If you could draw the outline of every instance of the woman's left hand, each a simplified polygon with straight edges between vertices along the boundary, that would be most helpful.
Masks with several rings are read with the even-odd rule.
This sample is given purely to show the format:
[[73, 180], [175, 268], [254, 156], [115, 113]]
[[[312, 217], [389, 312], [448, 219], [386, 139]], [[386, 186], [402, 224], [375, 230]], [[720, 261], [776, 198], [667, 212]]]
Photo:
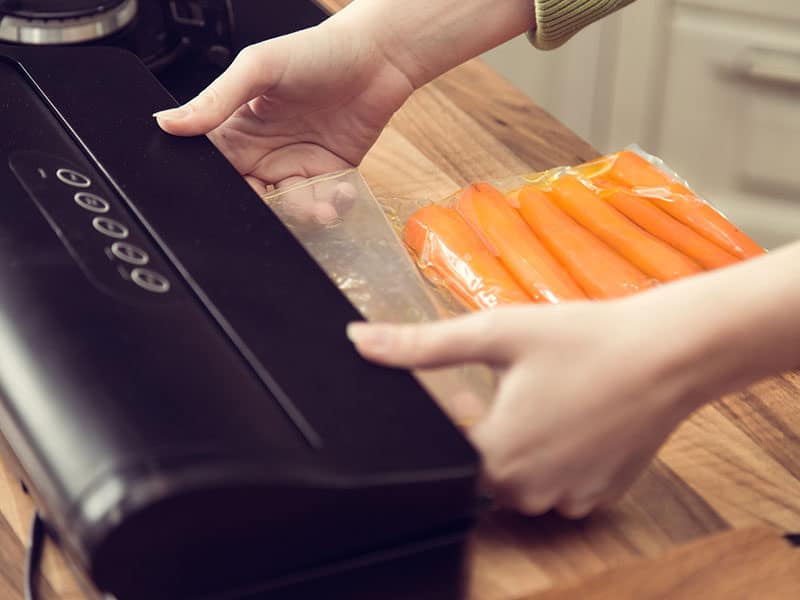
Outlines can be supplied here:
[[578, 518], [622, 495], [642, 471], [676, 425], [696, 407], [699, 399], [692, 397], [692, 364], [685, 360], [687, 346], [680, 321], [682, 306], [666, 307], [658, 291], [627, 299], [597, 303], [584, 302], [555, 306], [531, 306], [503, 308], [425, 325], [351, 324], [348, 334], [364, 357], [386, 365], [416, 369], [441, 367], [466, 362], [484, 362], [498, 370], [499, 383], [494, 404], [485, 418], [468, 433], [484, 457], [485, 476], [499, 503], [529, 514], [539, 514], [555, 508], [567, 517]]

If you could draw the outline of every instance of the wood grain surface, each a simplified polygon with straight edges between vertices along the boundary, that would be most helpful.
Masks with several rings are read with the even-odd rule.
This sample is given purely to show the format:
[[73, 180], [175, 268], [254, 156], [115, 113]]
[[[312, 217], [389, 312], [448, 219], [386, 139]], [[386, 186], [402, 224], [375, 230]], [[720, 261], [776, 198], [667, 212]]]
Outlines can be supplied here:
[[[551, 515], [533, 519], [500, 512], [484, 515], [473, 542], [470, 597], [476, 600], [591, 598], [697, 598], [701, 593], [708, 598], [797, 598], [799, 552], [780, 539], [781, 532], [800, 531], [800, 374], [791, 373], [761, 382], [742, 393], [726, 397], [698, 411], [677, 430], [627, 496], [613, 509], [574, 523]], [[585, 161], [597, 154], [592, 148], [477, 59], [453, 70], [417, 92], [392, 121], [362, 165], [363, 175], [381, 199], [444, 197], [465, 183]], [[21, 600], [22, 564], [32, 505], [14, 477], [0, 465], [0, 599]], [[83, 597], [57, 552], [50, 546], [45, 555], [43, 593], [47, 599], [76, 600]], [[346, 1], [327, 0], [326, 5], [334, 9]]]
[[645, 559], [627, 566], [612, 569], [571, 586], [565, 586], [528, 596], [523, 600], [601, 600], [605, 599], [624, 600], [695, 600], [699, 598], [724, 598], [728, 600], [739, 598], [800, 598], [800, 549], [791, 547], [788, 541], [767, 528], [752, 528], [722, 533], [673, 550], [656, 559]]

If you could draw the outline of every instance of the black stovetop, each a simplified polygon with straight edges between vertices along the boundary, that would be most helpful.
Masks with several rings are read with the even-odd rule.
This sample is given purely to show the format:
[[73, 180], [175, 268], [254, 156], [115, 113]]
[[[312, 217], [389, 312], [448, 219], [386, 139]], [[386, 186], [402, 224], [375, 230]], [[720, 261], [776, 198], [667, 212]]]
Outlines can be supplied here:
[[0, 0], [0, 14], [7, 14], [26, 18], [47, 19], [70, 19], [79, 18], [110, 10], [124, 3], [125, 0]]
[[[314, 0], [230, 0], [217, 2], [193, 0], [139, 0], [136, 17], [131, 24], [115, 34], [83, 45], [115, 46], [130, 50], [149, 66], [162, 83], [179, 102], [189, 100], [214, 80], [228, 65], [238, 51], [248, 45], [318, 24], [328, 16]], [[119, 8], [126, 0], [0, 0], [0, 18], [9, 17], [58, 23], [68, 19], [84, 19]], [[172, 14], [191, 14], [200, 6], [220, 6], [219, 13], [224, 16], [224, 26], [209, 28], [220, 33], [199, 32], [197, 36], [189, 27], [179, 28], [175, 26]]]

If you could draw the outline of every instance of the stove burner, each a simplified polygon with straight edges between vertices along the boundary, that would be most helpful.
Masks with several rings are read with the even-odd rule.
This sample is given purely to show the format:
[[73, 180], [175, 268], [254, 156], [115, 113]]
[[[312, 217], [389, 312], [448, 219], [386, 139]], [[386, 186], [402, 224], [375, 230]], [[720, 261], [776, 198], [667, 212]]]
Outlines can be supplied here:
[[0, 0], [0, 41], [40, 45], [82, 43], [107, 37], [121, 30], [131, 23], [137, 14], [137, 0]]

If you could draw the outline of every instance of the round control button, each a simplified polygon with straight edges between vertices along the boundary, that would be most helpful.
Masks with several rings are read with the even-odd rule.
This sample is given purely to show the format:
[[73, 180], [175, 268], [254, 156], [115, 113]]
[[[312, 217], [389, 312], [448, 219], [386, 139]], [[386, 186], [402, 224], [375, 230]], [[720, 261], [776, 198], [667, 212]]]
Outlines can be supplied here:
[[132, 244], [124, 242], [116, 242], [111, 246], [111, 250], [114, 256], [123, 261], [130, 264], [139, 266], [146, 265], [149, 261], [149, 256], [144, 250]]
[[56, 177], [62, 182], [72, 187], [85, 188], [89, 187], [91, 184], [91, 180], [86, 176], [74, 170], [66, 168], [59, 168], [56, 172]]
[[110, 207], [109, 203], [104, 199], [97, 195], [86, 192], [77, 192], [74, 197], [75, 202], [82, 208], [89, 211], [97, 213], [105, 213], [109, 211]]
[[93, 227], [99, 232], [109, 237], [117, 239], [124, 239], [128, 237], [129, 233], [128, 229], [120, 223], [112, 219], [105, 217], [95, 217], [92, 222]]
[[152, 270], [140, 268], [135, 268], [131, 273], [131, 277], [132, 281], [145, 290], [156, 293], [165, 293], [169, 291], [170, 287], [169, 281], [162, 275]]

